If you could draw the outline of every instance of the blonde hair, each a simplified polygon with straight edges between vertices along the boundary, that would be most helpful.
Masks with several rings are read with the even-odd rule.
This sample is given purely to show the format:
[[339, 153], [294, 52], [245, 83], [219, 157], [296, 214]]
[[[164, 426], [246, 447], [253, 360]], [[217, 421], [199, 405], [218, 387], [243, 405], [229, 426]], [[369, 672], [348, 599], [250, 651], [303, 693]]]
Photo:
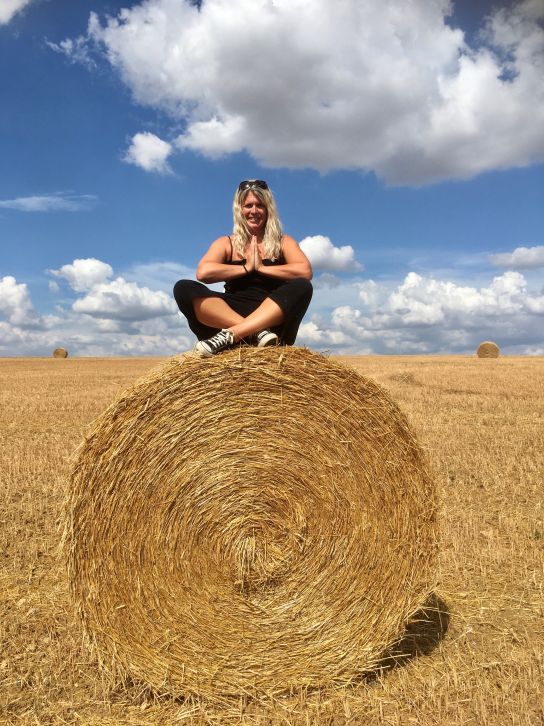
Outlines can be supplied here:
[[233, 217], [234, 223], [232, 237], [232, 247], [240, 256], [244, 255], [246, 245], [251, 236], [242, 212], [242, 207], [246, 197], [251, 191], [267, 208], [267, 220], [264, 232], [263, 241], [265, 258], [274, 260], [280, 256], [283, 233], [274, 198], [270, 189], [265, 189], [255, 186], [241, 191], [237, 190], [234, 197], [233, 206]]

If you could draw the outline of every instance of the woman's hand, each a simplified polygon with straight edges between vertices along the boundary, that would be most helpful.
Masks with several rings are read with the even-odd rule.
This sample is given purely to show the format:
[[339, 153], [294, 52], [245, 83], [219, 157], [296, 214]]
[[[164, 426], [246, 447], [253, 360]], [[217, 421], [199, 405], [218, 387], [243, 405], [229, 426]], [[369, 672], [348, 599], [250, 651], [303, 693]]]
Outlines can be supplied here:
[[262, 259], [260, 255], [257, 237], [252, 235], [250, 242], [246, 260], [245, 267], [248, 272], [258, 271], [262, 265]]
[[[234, 278], [238, 278], [247, 274], [246, 270], [241, 265], [236, 265], [230, 264], [231, 253], [232, 249], [230, 240], [228, 236], [223, 236], [214, 241], [197, 266], [196, 277], [198, 281], [206, 283], [225, 282]], [[248, 246], [246, 269], [249, 273], [248, 265], [253, 263], [253, 255], [250, 255]]]
[[296, 241], [288, 235], [284, 235], [282, 243], [282, 255], [284, 260], [284, 264], [267, 265], [263, 265], [258, 250], [258, 245], [256, 253], [258, 260], [256, 269], [264, 276], [274, 278], [281, 280], [290, 280], [299, 277], [304, 278], [308, 280], [312, 280], [312, 268], [310, 262]]
[[258, 273], [262, 265], [262, 260], [259, 249], [258, 241], [256, 236], [253, 236], [252, 240], [252, 244], [254, 253], [254, 270]]

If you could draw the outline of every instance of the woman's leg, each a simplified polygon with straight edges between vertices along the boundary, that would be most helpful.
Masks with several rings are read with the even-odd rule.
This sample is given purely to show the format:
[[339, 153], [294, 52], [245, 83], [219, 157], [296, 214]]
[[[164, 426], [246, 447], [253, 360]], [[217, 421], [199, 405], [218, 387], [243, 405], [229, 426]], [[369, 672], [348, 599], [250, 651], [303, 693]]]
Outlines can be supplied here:
[[230, 328], [239, 324], [244, 320], [243, 316], [234, 311], [222, 298], [214, 297], [205, 297], [201, 298], [193, 298], [193, 306], [196, 318], [202, 323], [210, 327], [219, 329]]
[[[216, 293], [201, 283], [193, 280], [179, 280], [174, 287], [174, 296], [180, 310], [187, 319], [189, 327], [199, 340], [206, 340], [223, 328], [240, 321], [242, 317], [232, 309], [222, 298], [221, 293]], [[198, 316], [196, 307], [199, 311]]]
[[311, 282], [304, 278], [297, 278], [286, 283], [270, 293], [270, 298], [280, 307], [283, 312], [284, 318], [283, 323], [279, 329], [275, 328], [274, 332], [278, 333], [283, 344], [288, 345], [294, 345], [299, 327], [310, 303], [313, 292], [313, 288]]
[[249, 314], [239, 323], [228, 327], [234, 334], [236, 340], [247, 337], [268, 328], [272, 328], [281, 335], [282, 342], [288, 345], [294, 344], [299, 326], [312, 298], [313, 288], [309, 280], [302, 278], [297, 278], [287, 282], [272, 292], [260, 305], [256, 310]]
[[233, 333], [236, 342], [268, 328], [274, 328], [281, 336], [283, 342], [288, 345], [293, 345], [301, 321], [312, 297], [312, 285], [307, 279], [298, 278], [282, 285], [271, 293], [258, 307], [247, 315], [243, 308], [241, 314], [234, 310], [219, 293], [215, 294], [200, 282], [186, 280], [179, 281], [174, 288], [174, 295], [181, 311], [188, 319], [189, 326], [199, 340], [206, 340], [222, 329], [228, 329]]
[[270, 298], [266, 298], [253, 312], [233, 325], [228, 326], [233, 333], [236, 341], [248, 337], [253, 334], [268, 328], [280, 325], [284, 320], [284, 315], [279, 305]]

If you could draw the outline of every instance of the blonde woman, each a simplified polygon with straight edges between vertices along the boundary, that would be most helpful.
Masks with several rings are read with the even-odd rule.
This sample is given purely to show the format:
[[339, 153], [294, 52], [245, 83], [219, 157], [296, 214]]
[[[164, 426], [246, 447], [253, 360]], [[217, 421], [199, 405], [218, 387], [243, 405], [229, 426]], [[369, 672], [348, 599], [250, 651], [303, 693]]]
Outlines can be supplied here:
[[[225, 235], [215, 240], [198, 264], [196, 275], [198, 281], [180, 279], [174, 287], [174, 296], [181, 312], [186, 316], [190, 328], [198, 338], [193, 352], [204, 357], [209, 357], [243, 342], [260, 346], [294, 344], [299, 326], [312, 298], [312, 269], [309, 261], [295, 240], [282, 232], [273, 195], [266, 182], [262, 180], [247, 180], [240, 183], [234, 197], [233, 207], [234, 227], [232, 235]], [[211, 290], [202, 283], [226, 282], [223, 293]]]

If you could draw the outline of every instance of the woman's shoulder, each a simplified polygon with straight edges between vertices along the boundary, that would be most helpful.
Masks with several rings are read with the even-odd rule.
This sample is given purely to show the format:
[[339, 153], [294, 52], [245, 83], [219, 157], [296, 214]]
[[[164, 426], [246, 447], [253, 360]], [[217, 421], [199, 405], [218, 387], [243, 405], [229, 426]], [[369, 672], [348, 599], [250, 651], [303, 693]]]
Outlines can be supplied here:
[[285, 246], [289, 247], [294, 245], [298, 247], [298, 243], [292, 236], [285, 234], [284, 234], [281, 239], [281, 248], [282, 250]]
[[214, 240], [210, 245], [203, 258], [210, 261], [220, 262], [224, 262], [228, 260], [232, 257], [232, 247], [230, 241], [230, 237], [227, 235], [223, 235]]
[[212, 242], [212, 246], [219, 248], [223, 248], [226, 254], [230, 254], [232, 247], [232, 241], [230, 235], [222, 235], [217, 238]]

